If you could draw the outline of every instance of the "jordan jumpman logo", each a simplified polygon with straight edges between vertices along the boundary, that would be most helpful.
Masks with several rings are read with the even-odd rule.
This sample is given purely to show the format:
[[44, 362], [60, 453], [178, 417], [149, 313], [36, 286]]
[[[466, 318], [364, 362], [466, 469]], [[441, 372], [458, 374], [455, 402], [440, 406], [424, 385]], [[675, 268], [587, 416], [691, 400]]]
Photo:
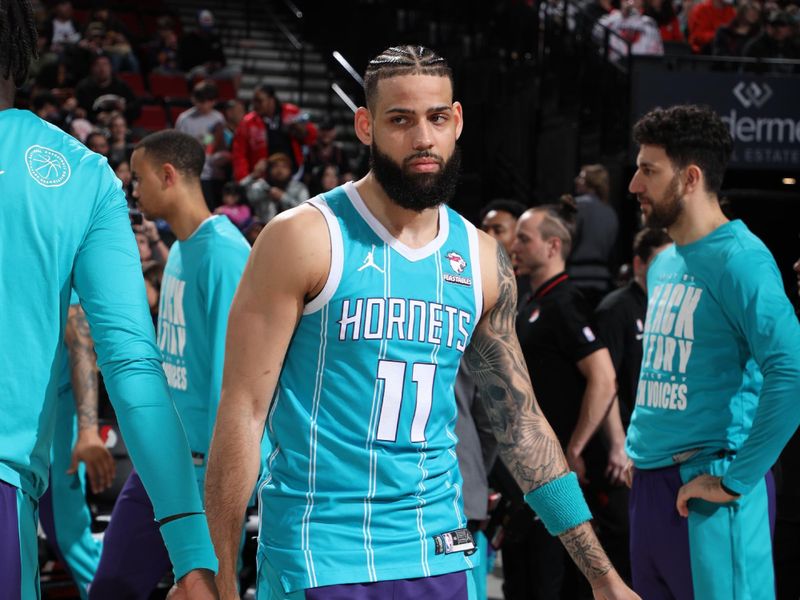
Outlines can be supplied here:
[[385, 271], [374, 262], [374, 252], [376, 247], [373, 243], [372, 249], [367, 255], [364, 260], [362, 266], [357, 269], [358, 272], [362, 271], [368, 267], [371, 267], [377, 270], [381, 273]]

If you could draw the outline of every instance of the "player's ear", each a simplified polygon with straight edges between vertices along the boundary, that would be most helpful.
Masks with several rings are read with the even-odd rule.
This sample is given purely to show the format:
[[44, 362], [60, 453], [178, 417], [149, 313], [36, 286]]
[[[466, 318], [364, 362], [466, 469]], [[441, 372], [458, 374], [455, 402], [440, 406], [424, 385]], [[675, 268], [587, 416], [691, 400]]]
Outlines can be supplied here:
[[453, 116], [456, 126], [456, 139], [459, 139], [463, 129], [463, 108], [460, 102], [456, 101], [457, 102], [453, 102]]
[[372, 144], [372, 117], [368, 108], [362, 106], [358, 108], [354, 116], [354, 126], [355, 132], [359, 140], [363, 144], [369, 146]]
[[691, 193], [701, 185], [703, 177], [703, 173], [699, 166], [691, 164], [685, 168], [684, 175], [685, 192]]
[[173, 186], [177, 183], [179, 176], [178, 172], [174, 165], [170, 163], [164, 163], [162, 166], [161, 178], [162, 180], [162, 188], [168, 188]]

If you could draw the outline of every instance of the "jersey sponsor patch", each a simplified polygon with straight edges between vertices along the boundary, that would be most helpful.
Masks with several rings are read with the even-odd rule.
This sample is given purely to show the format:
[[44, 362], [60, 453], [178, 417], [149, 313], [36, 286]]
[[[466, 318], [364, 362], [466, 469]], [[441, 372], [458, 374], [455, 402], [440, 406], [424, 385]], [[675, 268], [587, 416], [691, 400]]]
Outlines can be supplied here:
[[443, 279], [447, 282], [465, 286], [472, 286], [472, 279], [461, 275], [465, 270], [467, 266], [466, 260], [457, 252], [451, 250], [445, 255], [450, 267], [455, 273], [455, 275], [448, 273], [443, 273]]
[[40, 185], [44, 187], [59, 187], [65, 184], [69, 179], [71, 175], [71, 168], [64, 155], [57, 151], [40, 145], [33, 145], [28, 148], [25, 153], [25, 160], [30, 176]]

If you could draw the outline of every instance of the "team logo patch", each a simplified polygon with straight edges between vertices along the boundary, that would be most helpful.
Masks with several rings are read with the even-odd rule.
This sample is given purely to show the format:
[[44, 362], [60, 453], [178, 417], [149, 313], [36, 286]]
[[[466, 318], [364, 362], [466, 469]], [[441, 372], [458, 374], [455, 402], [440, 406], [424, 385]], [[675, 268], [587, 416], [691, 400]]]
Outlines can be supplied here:
[[445, 256], [449, 263], [450, 267], [456, 274], [444, 273], [443, 276], [444, 280], [448, 282], [466, 286], [472, 286], [472, 278], [461, 276], [467, 267], [467, 263], [463, 257], [458, 253], [454, 251], [449, 251]]
[[36, 182], [44, 187], [59, 187], [66, 183], [69, 179], [71, 175], [71, 169], [64, 155], [57, 151], [38, 145], [33, 145], [26, 150], [25, 155], [25, 161], [30, 175]]

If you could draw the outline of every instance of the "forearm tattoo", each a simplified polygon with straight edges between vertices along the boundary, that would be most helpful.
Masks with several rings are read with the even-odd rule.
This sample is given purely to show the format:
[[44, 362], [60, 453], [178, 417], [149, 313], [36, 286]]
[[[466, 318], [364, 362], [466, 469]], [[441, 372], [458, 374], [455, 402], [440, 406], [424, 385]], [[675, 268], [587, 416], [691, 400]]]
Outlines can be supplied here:
[[498, 449], [505, 463], [525, 493], [567, 473], [568, 469], [559, 442], [536, 403], [528, 372], [516, 334], [514, 324], [516, 316], [516, 283], [510, 261], [502, 246], [497, 247], [499, 297], [496, 304], [483, 318], [474, 332], [472, 340], [465, 354], [467, 365], [480, 391], [481, 397], [498, 441]]
[[97, 360], [85, 313], [80, 307], [72, 307], [69, 314], [65, 339], [68, 348], [71, 371], [71, 379], [79, 425], [79, 429], [83, 429], [98, 426], [98, 387]]
[[585, 523], [580, 526], [570, 530], [560, 536], [561, 541], [577, 566], [589, 581], [593, 580], [608, 573], [612, 568], [612, 564], [606, 555], [589, 523]]

